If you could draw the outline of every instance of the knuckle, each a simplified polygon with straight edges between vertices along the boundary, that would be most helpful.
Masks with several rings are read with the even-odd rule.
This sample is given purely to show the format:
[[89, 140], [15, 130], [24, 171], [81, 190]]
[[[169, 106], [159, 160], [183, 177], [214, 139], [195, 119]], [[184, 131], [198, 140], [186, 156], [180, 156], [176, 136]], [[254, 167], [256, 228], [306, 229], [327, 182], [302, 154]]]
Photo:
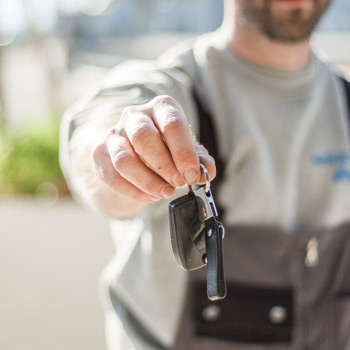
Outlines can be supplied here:
[[183, 165], [188, 167], [190, 166], [194, 167], [198, 166], [198, 158], [197, 154], [192, 151], [191, 149], [187, 148], [183, 148], [183, 149], [179, 151], [177, 155], [177, 156], [179, 160], [180, 158]]
[[103, 179], [107, 185], [111, 187], [113, 190], [113, 191], [117, 193], [121, 191], [119, 191], [120, 185], [120, 178], [118, 174], [116, 173], [106, 173]]
[[133, 195], [135, 194], [127, 196], [129, 197], [129, 198], [134, 200], [138, 202], [146, 203], [150, 202], [149, 196], [145, 194], [137, 194]]
[[140, 108], [140, 106], [133, 105], [135, 106], [129, 106], [124, 108], [121, 114], [120, 119], [120, 123], [121, 125], [125, 125], [127, 121], [131, 118], [132, 118], [137, 114], [143, 113], [142, 112], [142, 108]]
[[138, 106], [128, 106], [124, 108], [122, 112], [121, 116], [127, 116], [136, 112], [139, 110]]
[[158, 186], [154, 183], [154, 181], [150, 182], [145, 183], [143, 187], [144, 187], [143, 190], [148, 193], [156, 193], [157, 191], [156, 187]]
[[158, 96], [155, 101], [153, 109], [156, 111], [161, 111], [171, 118], [172, 117], [180, 118], [179, 117], [179, 115], [183, 113], [183, 111], [181, 107], [177, 101], [173, 98], [169, 96], [165, 95], [161, 96]]
[[103, 181], [107, 180], [106, 179], [106, 174], [104, 168], [99, 165], [95, 165], [95, 176], [99, 179]]
[[[158, 167], [157, 165], [156, 171], [159, 173], [161, 173], [170, 178], [176, 175], [177, 173], [177, 171], [172, 162], [165, 160], [163, 162], [159, 162]], [[160, 160], [162, 160], [161, 158]]]
[[208, 156], [209, 156], [209, 152], [203, 144], [197, 143], [199, 142], [195, 139], [194, 138], [195, 146], [195, 147], [199, 155]]
[[171, 105], [175, 107], [178, 107], [178, 104], [175, 99], [168, 95], [161, 95], [156, 97], [155, 96], [154, 101], [153, 99], [155, 105]]
[[109, 129], [106, 134], [105, 139], [106, 140], [112, 136], [122, 136], [123, 132], [123, 127], [122, 127], [119, 125], [115, 127]]
[[118, 170], [124, 170], [129, 168], [132, 160], [132, 156], [126, 151], [122, 150], [115, 153], [112, 160], [114, 168]]
[[151, 201], [150, 196], [149, 194], [145, 193], [138, 193], [133, 195], [133, 199], [139, 202], [143, 202], [146, 203]]
[[122, 191], [120, 191], [122, 195], [126, 197], [134, 200], [138, 202], [149, 202], [150, 200], [150, 195], [137, 188], [130, 186], [126, 186], [128, 187], [124, 187]]
[[171, 112], [169, 112], [166, 120], [164, 123], [164, 133], [177, 133], [177, 132], [182, 130], [184, 126], [184, 124], [182, 120], [178, 118], [179, 117]]
[[105, 154], [105, 145], [103, 144], [97, 144], [92, 150], [91, 154], [94, 161], [95, 162], [103, 155]]
[[129, 137], [131, 143], [134, 144], [146, 144], [152, 136], [154, 132], [153, 128], [147, 122], [143, 121], [138, 124], [133, 130], [131, 130]]
[[106, 158], [108, 158], [108, 156], [106, 152], [106, 149], [104, 144], [100, 144], [94, 147], [91, 153], [91, 154], [95, 172], [96, 179], [97, 178], [105, 182], [108, 175], [108, 173], [106, 163]]
[[98, 179], [106, 184], [111, 187], [113, 187], [117, 180], [117, 173], [105, 166], [104, 162], [100, 162], [96, 164], [95, 165], [95, 175]]

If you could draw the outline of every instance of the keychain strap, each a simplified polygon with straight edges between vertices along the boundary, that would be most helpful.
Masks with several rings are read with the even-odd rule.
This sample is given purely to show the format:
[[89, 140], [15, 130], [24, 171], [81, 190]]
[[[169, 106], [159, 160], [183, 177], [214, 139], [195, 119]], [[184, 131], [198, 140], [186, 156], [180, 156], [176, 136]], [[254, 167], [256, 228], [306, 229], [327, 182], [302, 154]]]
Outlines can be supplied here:
[[206, 222], [205, 232], [206, 250], [207, 274], [207, 294], [209, 299], [213, 301], [225, 298], [226, 294], [226, 285], [224, 273], [223, 254], [223, 250], [222, 243], [224, 236], [225, 231], [223, 225], [213, 217]]

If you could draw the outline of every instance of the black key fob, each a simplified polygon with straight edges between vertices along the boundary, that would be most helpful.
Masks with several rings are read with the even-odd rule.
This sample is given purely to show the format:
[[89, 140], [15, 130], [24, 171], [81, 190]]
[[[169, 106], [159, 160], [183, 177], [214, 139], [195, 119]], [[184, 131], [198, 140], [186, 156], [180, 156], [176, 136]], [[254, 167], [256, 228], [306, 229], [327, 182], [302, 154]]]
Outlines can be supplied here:
[[170, 229], [172, 249], [177, 263], [182, 268], [189, 271], [197, 269], [205, 265], [205, 255], [206, 251], [205, 240], [205, 235], [201, 234], [205, 226], [204, 203], [196, 196], [194, 192], [190, 191], [189, 193], [172, 201], [169, 206]]
[[185, 195], [174, 200], [169, 205], [170, 229], [172, 247], [175, 258], [179, 266], [186, 270], [195, 270], [207, 264], [207, 293], [210, 300], [217, 300], [226, 297], [226, 285], [224, 273], [222, 239], [223, 241], [225, 231], [223, 226], [217, 219], [218, 214], [216, 207], [210, 188], [209, 175], [205, 167], [201, 165], [206, 177], [206, 185], [194, 191], [189, 185], [189, 192]]

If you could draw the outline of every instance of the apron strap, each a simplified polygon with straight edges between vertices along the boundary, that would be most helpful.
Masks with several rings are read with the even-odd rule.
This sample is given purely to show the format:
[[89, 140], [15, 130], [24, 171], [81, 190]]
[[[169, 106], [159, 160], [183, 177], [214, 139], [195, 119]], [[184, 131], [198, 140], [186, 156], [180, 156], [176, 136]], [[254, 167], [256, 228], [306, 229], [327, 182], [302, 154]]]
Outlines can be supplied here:
[[[224, 163], [220, 156], [218, 145], [218, 139], [215, 126], [213, 122], [215, 119], [212, 113], [209, 109], [205, 107], [200, 98], [194, 87], [193, 87], [192, 91], [192, 95], [196, 106], [199, 124], [199, 140], [202, 145], [207, 149], [209, 153], [215, 160], [216, 168], [217, 172], [216, 177], [211, 184], [211, 189], [213, 193], [215, 198], [218, 198], [217, 192], [224, 175]], [[223, 214], [223, 209], [217, 199], [216, 200], [216, 204], [219, 215], [220, 220]]]
[[348, 110], [349, 114], [349, 121], [350, 119], [350, 82], [345, 79], [345, 78], [342, 77], [340, 78], [344, 85], [346, 95], [347, 99]]

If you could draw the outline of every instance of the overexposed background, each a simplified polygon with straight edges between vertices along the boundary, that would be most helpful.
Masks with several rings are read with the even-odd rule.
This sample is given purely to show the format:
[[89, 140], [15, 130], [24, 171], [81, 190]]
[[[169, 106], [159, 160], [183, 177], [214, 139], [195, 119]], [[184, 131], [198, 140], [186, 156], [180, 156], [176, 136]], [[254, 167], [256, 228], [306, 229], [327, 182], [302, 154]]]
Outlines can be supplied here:
[[112, 249], [106, 220], [88, 214], [69, 200], [60, 200], [53, 206], [48, 204], [45, 199], [13, 198], [2, 198], [0, 202], [0, 350], [61, 350], [66, 349], [87, 350], [104, 349], [103, 315], [98, 301], [97, 282], [99, 275], [112, 253]]
[[[57, 134], [57, 124], [64, 110], [93, 85], [114, 65], [130, 57], [153, 59], [169, 46], [178, 41], [218, 27], [222, 17], [222, 0], [0, 0], [0, 147], [0, 267], [0, 350], [54, 350], [59, 349], [92, 350], [105, 348], [102, 311], [99, 304], [97, 284], [100, 273], [114, 252], [106, 218], [89, 212], [72, 201], [58, 173], [56, 155], [58, 146], [56, 138], [45, 138], [49, 131]], [[341, 73], [350, 78], [350, 0], [335, 0], [313, 39], [315, 50]], [[25, 134], [20, 133], [31, 126], [33, 130]], [[55, 128], [45, 129], [48, 122]], [[35, 142], [36, 148], [30, 149]]]

